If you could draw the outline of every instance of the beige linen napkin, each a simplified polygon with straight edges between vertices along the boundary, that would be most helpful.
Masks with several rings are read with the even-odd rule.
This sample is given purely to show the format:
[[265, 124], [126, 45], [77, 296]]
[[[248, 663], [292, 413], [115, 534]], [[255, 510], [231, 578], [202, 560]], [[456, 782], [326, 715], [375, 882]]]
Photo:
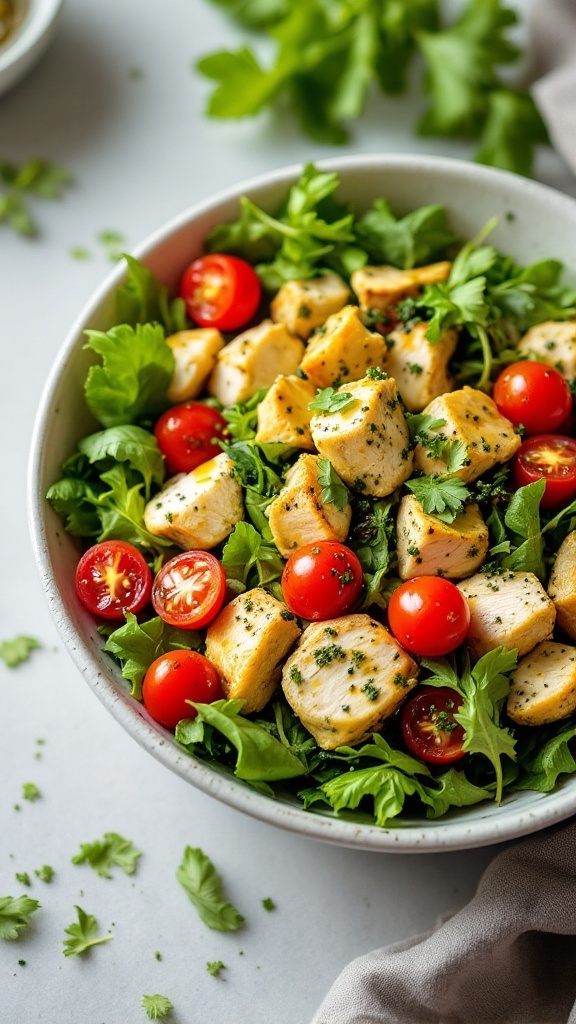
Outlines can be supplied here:
[[312, 1024], [568, 1024], [576, 1024], [576, 827], [575, 821], [516, 843], [497, 856], [486, 870], [473, 900], [432, 933], [376, 950], [353, 961], [339, 976], [313, 1019]]
[[533, 80], [532, 95], [548, 128], [552, 143], [576, 174], [576, 0], [534, 0], [532, 11], [531, 36], [531, 68]]

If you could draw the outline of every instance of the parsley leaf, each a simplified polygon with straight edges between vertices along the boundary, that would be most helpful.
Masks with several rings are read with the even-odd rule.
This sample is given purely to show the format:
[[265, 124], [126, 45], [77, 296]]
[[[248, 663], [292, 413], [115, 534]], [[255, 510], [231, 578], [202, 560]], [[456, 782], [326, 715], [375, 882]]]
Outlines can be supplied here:
[[50, 865], [44, 864], [41, 868], [34, 871], [35, 876], [45, 883], [50, 884], [55, 874], [54, 869]]
[[425, 513], [434, 515], [445, 523], [452, 523], [462, 511], [465, 503], [470, 496], [470, 492], [460, 478], [454, 476], [433, 474], [427, 476], [415, 477], [406, 482], [406, 486], [414, 495], [420, 503]]
[[422, 665], [433, 674], [425, 680], [426, 685], [447, 686], [457, 691], [463, 697], [463, 703], [459, 711], [454, 714], [455, 720], [463, 727], [465, 734], [463, 748], [466, 752], [483, 754], [493, 765], [496, 778], [495, 798], [498, 803], [502, 800], [503, 777], [502, 757], [506, 756], [516, 761], [515, 740], [509, 729], [501, 726], [500, 721], [503, 705], [510, 688], [509, 676], [517, 664], [517, 651], [499, 647], [482, 656], [473, 668], [470, 667], [469, 655], [465, 656], [462, 670], [459, 675], [446, 659], [422, 659]]
[[103, 936], [99, 936], [97, 919], [92, 915], [88, 914], [79, 906], [75, 905], [79, 921], [71, 923], [65, 930], [65, 934], [70, 937], [65, 939], [63, 952], [65, 956], [82, 955], [93, 946], [110, 940], [114, 937], [110, 934]]
[[89, 330], [85, 332], [89, 340], [85, 347], [102, 356], [103, 365], [90, 366], [85, 384], [85, 397], [91, 412], [103, 426], [110, 427], [155, 418], [168, 405], [167, 391], [171, 381], [175, 363], [173, 353], [164, 340], [164, 328], [158, 324], [144, 323], [134, 327], [124, 324], [113, 327], [107, 332]]
[[390, 581], [385, 580], [391, 565], [391, 560], [395, 531], [395, 501], [389, 498], [373, 502], [363, 498], [355, 502], [355, 519], [348, 542], [360, 561], [363, 571], [366, 590], [362, 606], [366, 608], [373, 604], [386, 608], [390, 594]]
[[245, 920], [232, 904], [224, 899], [222, 889], [222, 881], [213, 863], [201, 849], [187, 846], [184, 851], [182, 862], [177, 869], [176, 876], [198, 912], [201, 919], [209, 928], [220, 931], [236, 931], [243, 926]]
[[314, 411], [318, 411], [330, 414], [342, 411], [347, 408], [352, 404], [358, 401], [351, 393], [339, 391], [333, 387], [326, 387], [328, 388], [318, 390], [316, 397], [308, 404], [308, 408]]
[[219, 977], [222, 970], [225, 969], [225, 964], [221, 961], [208, 961], [206, 964], [206, 969], [211, 975], [215, 977]]
[[27, 661], [32, 651], [41, 647], [40, 641], [32, 637], [24, 635], [20, 635], [11, 639], [0, 642], [0, 657], [8, 668], [12, 668]]
[[34, 783], [29, 782], [23, 784], [22, 790], [22, 794], [23, 798], [31, 802], [35, 801], [41, 796], [40, 792], [38, 788]]
[[41, 905], [38, 901], [27, 896], [23, 895], [18, 897], [0, 897], [0, 940], [14, 940], [18, 938], [18, 932], [29, 925], [31, 916]]
[[342, 511], [349, 505], [350, 493], [346, 486], [337, 474], [328, 458], [320, 458], [318, 461], [318, 482], [322, 488], [321, 499], [324, 504], [332, 502], [338, 511]]
[[476, 157], [479, 162], [529, 176], [532, 170], [534, 145], [549, 142], [547, 130], [531, 95], [524, 91], [500, 88], [491, 91], [488, 97], [488, 111]]
[[144, 995], [142, 998], [142, 1007], [144, 1008], [149, 1019], [156, 1020], [165, 1018], [173, 1008], [172, 1002], [165, 996], [158, 994], [152, 995]]
[[149, 666], [161, 655], [171, 650], [186, 649], [197, 649], [200, 645], [200, 635], [194, 630], [180, 630], [165, 623], [159, 616], [140, 623], [135, 615], [126, 611], [126, 623], [114, 630], [107, 638], [104, 649], [119, 661], [122, 667], [122, 676], [132, 683], [131, 695], [141, 701], [143, 679]]
[[100, 877], [111, 878], [110, 869], [114, 864], [120, 867], [126, 874], [131, 875], [135, 872], [138, 858], [142, 855], [134, 846], [132, 842], [113, 832], [104, 834], [103, 840], [97, 840], [93, 842], [81, 844], [80, 852], [72, 858], [72, 863], [77, 864], [88, 863]]
[[52, 200], [61, 198], [63, 188], [72, 182], [71, 174], [62, 167], [43, 159], [31, 159], [19, 167], [8, 162], [0, 162], [0, 185], [4, 187], [0, 195], [0, 222], [5, 221], [15, 232], [24, 236], [32, 237], [38, 234], [37, 226], [28, 208], [28, 201], [31, 196]]
[[271, 912], [277, 908], [274, 902], [270, 897], [262, 898], [262, 906], [267, 912]]
[[164, 459], [153, 434], [135, 425], [120, 425], [90, 435], [81, 439], [77, 448], [87, 459], [90, 464], [96, 464], [100, 472], [112, 467], [113, 462], [126, 462], [130, 468], [143, 477], [146, 497], [149, 498], [152, 482], [161, 485], [164, 479]]
[[457, 239], [448, 226], [446, 208], [439, 205], [423, 206], [398, 219], [385, 199], [377, 199], [372, 206], [356, 223], [355, 232], [359, 245], [367, 252], [371, 262], [378, 264], [389, 264], [406, 269], [431, 262], [444, 253]]
[[249, 523], [242, 521], [235, 526], [222, 551], [222, 562], [228, 578], [236, 580], [248, 587], [254, 585], [263, 585], [279, 578], [283, 572], [284, 562], [274, 543], [267, 543], [259, 532]]

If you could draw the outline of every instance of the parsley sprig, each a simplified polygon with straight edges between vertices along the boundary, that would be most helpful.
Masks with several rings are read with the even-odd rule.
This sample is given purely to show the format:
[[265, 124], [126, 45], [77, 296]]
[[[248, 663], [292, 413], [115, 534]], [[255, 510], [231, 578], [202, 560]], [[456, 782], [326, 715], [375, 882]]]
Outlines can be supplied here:
[[30, 210], [30, 199], [37, 198], [52, 200], [59, 199], [65, 187], [71, 184], [72, 178], [69, 172], [61, 166], [42, 159], [32, 159], [20, 166], [4, 161], [0, 161], [0, 222], [5, 222], [15, 233], [31, 238], [38, 234], [37, 224]]

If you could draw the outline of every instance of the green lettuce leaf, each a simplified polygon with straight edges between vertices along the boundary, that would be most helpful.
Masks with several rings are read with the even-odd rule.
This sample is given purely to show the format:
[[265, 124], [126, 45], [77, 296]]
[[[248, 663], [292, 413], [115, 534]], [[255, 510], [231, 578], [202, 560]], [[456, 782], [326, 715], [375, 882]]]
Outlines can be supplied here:
[[135, 425], [122, 425], [92, 434], [83, 438], [78, 445], [79, 450], [91, 464], [96, 464], [101, 473], [110, 465], [110, 460], [117, 462], [126, 462], [130, 468], [141, 475], [144, 481], [145, 493], [148, 499], [152, 483], [162, 485], [164, 478], [164, 459], [153, 434]]
[[132, 256], [124, 254], [127, 267], [126, 279], [116, 292], [116, 318], [118, 323], [133, 326], [156, 322], [160, 323], [169, 334], [186, 329], [190, 326], [186, 316], [185, 303], [181, 298], [170, 300], [167, 287], [160, 284], [150, 270]]
[[372, 206], [356, 223], [355, 232], [359, 246], [366, 250], [371, 262], [378, 264], [389, 264], [406, 269], [432, 262], [458, 240], [448, 226], [446, 208], [439, 205], [423, 206], [398, 219], [385, 199], [377, 199]]
[[103, 649], [110, 654], [120, 663], [123, 677], [131, 683], [131, 695], [141, 701], [143, 679], [149, 667], [158, 657], [172, 650], [185, 649], [199, 649], [201, 645], [200, 634], [192, 630], [180, 630], [167, 624], [161, 618], [156, 617], [140, 624], [134, 614], [125, 612], [126, 622], [109, 634]]
[[516, 790], [534, 790], [547, 793], [553, 790], [560, 775], [576, 773], [576, 745], [573, 741], [576, 737], [576, 725], [571, 721], [560, 723], [559, 726], [536, 730], [536, 735], [533, 735], [534, 730], [530, 729], [528, 740], [520, 741], [519, 761], [520, 765], [520, 776], [514, 784]]
[[91, 412], [103, 426], [110, 427], [153, 419], [168, 406], [167, 391], [171, 381], [175, 363], [173, 353], [164, 340], [164, 330], [161, 325], [148, 323], [134, 327], [124, 324], [111, 328], [107, 333], [91, 330], [86, 332], [89, 340], [85, 347], [102, 356], [103, 365], [95, 365], [90, 367], [85, 384], [85, 397]]
[[225, 545], [222, 554], [222, 562], [228, 578], [239, 581], [247, 587], [266, 584], [281, 577], [284, 566], [284, 561], [274, 544], [266, 542], [260, 533], [249, 523], [242, 521], [236, 524]]

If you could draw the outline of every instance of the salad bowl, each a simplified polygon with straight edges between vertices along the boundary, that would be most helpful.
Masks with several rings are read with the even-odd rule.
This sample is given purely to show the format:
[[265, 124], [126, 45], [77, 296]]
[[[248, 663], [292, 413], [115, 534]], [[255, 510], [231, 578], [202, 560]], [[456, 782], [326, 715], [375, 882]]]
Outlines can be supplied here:
[[[81, 547], [67, 532], [44, 496], [82, 436], [98, 428], [84, 402], [83, 383], [93, 358], [85, 349], [85, 330], [107, 330], [114, 322], [114, 295], [126, 272], [120, 265], [114, 269], [75, 322], [57, 358], [43, 395], [35, 426], [29, 470], [29, 500], [32, 540], [41, 579], [54, 620], [74, 661], [97, 697], [136, 741], [163, 764], [206, 793], [254, 817], [308, 837], [366, 850], [425, 852], [483, 846], [531, 833], [568, 817], [576, 811], [576, 775], [561, 776], [553, 792], [518, 791], [507, 795], [500, 805], [485, 801], [434, 821], [423, 817], [405, 818], [392, 827], [377, 827], [361, 818], [350, 820], [315, 806], [306, 811], [289, 797], [273, 799], [238, 779], [225, 769], [192, 757], [176, 743], [173, 734], [152, 720], [143, 706], [132, 699], [118, 667], [105, 652], [96, 622], [78, 602], [73, 579]], [[358, 210], [366, 209], [375, 199], [385, 197], [400, 214], [429, 203], [446, 206], [452, 228], [464, 239], [473, 238], [488, 221], [498, 220], [489, 241], [523, 265], [550, 257], [564, 262], [568, 281], [576, 281], [576, 254], [572, 240], [576, 231], [576, 202], [565, 195], [527, 179], [469, 163], [442, 158], [394, 155], [351, 157], [322, 162], [319, 166], [340, 176], [339, 200], [351, 201]], [[147, 239], [134, 254], [174, 293], [184, 269], [202, 250], [203, 240], [211, 229], [238, 216], [240, 198], [246, 195], [265, 210], [273, 210], [299, 176], [301, 167], [288, 167], [241, 184], [191, 208]]]

